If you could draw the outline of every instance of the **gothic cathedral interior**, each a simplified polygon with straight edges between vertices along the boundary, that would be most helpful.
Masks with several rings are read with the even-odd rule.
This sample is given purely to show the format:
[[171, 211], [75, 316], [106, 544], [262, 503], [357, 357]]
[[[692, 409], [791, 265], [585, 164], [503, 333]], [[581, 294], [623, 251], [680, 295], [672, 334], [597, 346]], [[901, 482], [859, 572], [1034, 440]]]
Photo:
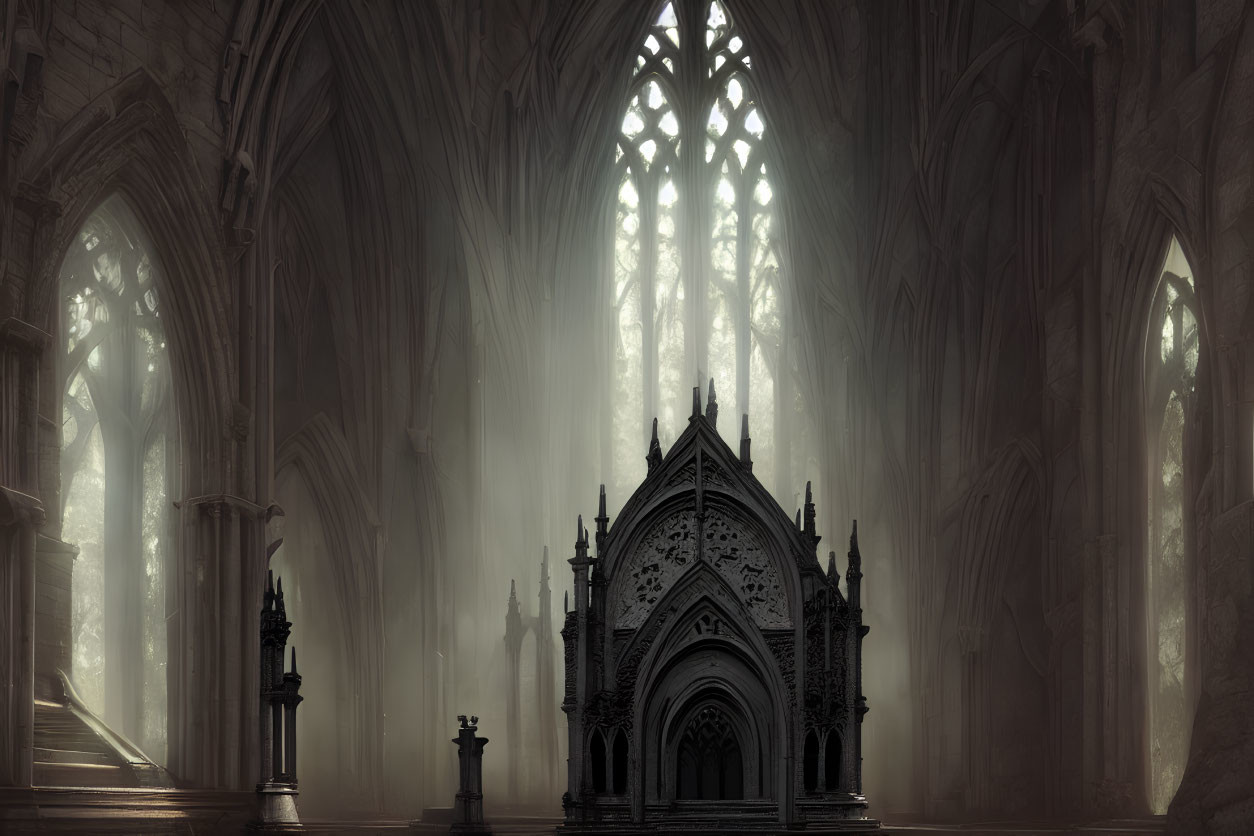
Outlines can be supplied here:
[[449, 833], [653, 835], [827, 833], [1232, 836], [1254, 828], [1254, 0], [0, 0], [0, 834]]

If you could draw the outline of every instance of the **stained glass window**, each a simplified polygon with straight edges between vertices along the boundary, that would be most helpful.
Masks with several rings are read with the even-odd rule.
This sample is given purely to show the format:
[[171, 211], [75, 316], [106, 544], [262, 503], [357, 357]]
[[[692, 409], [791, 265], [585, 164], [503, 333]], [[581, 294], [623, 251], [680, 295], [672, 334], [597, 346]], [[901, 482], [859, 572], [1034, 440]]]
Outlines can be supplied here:
[[1147, 341], [1147, 387], [1149, 463], [1148, 551], [1148, 684], [1150, 715], [1151, 804], [1155, 813], [1164, 814], [1179, 785], [1187, 759], [1193, 712], [1186, 681], [1189, 552], [1186, 533], [1192, 521], [1188, 480], [1191, 475], [1188, 421], [1194, 403], [1200, 338], [1191, 270], [1178, 241], [1173, 237], [1163, 266]]
[[799, 431], [793, 388], [780, 289], [781, 263], [771, 168], [762, 142], [767, 129], [755, 92], [749, 50], [722, 3], [707, 0], [671, 0], [661, 10], [640, 46], [616, 147], [613, 278], [614, 385], [611, 394], [611, 484], [620, 503], [638, 486], [645, 473], [645, 453], [655, 415], [664, 450], [682, 432], [691, 408], [691, 388], [713, 377], [721, 409], [720, 431], [735, 451], [739, 445], [740, 415], [749, 413], [756, 475], [787, 504], [799, 490], [792, 482], [788, 438]]
[[172, 549], [168, 493], [174, 465], [172, 396], [164, 333], [157, 297], [156, 269], [133, 214], [120, 197], [107, 200], [86, 222], [64, 259], [61, 276], [63, 300], [63, 421], [61, 462], [62, 538], [80, 549], [73, 569], [72, 624], [72, 679], [80, 696], [105, 722], [137, 743], [151, 759], [164, 762], [166, 743], [166, 647], [165, 562]]

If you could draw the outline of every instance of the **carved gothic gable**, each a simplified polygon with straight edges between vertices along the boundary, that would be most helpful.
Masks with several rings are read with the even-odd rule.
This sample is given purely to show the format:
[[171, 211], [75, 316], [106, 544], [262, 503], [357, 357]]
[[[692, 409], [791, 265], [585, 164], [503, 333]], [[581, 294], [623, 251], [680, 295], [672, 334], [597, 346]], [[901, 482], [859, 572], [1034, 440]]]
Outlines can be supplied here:
[[753, 615], [756, 624], [763, 629], [787, 628], [792, 626], [787, 600], [779, 572], [758, 537], [750, 530], [718, 507], [707, 510], [703, 526], [704, 544], [704, 557], [738, 593]]
[[642, 540], [620, 569], [625, 575], [617, 586], [618, 596], [613, 608], [615, 626], [619, 629], [636, 629], [643, 623], [659, 599], [696, 560], [697, 540], [695, 512], [691, 509], [680, 509], [665, 516]]
[[[650, 652], [669, 657], [688, 644], [712, 638], [717, 638], [744, 644], [752, 643], [751, 634], [758, 634], [752, 628], [749, 610], [723, 576], [707, 564], [699, 564], [686, 573], [650, 613], [634, 634], [619, 631], [623, 641], [615, 646], [615, 677], [620, 693], [634, 692], [639, 666]], [[668, 646], [660, 651], [654, 648], [661, 639]]]

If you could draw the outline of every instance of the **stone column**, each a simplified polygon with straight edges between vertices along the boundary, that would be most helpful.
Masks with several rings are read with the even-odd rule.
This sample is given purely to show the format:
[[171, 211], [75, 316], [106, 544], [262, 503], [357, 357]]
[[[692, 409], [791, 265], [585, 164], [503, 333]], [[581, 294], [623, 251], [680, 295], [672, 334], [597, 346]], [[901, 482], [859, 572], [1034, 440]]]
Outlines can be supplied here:
[[175, 578], [175, 608], [169, 626], [170, 771], [192, 786], [239, 790], [250, 789], [260, 772], [257, 703], [260, 676], [257, 614], [264, 585], [266, 554], [263, 540], [266, 520], [270, 510], [233, 495], [211, 494], [174, 503], [180, 511], [180, 541]]
[[38, 495], [38, 362], [50, 336], [28, 324], [12, 317], [0, 321], [0, 786], [30, 786], [32, 781], [36, 574], [36, 531], [45, 524], [45, 511]]
[[30, 787], [32, 781], [34, 681], [35, 572], [35, 532], [44, 523], [44, 513], [38, 499], [0, 486], [0, 637], [0, 712], [0, 786]]
[[460, 723], [459, 736], [451, 741], [458, 745], [459, 767], [459, 789], [456, 795], [453, 814], [454, 821], [450, 829], [451, 833], [491, 834], [491, 830], [484, 822], [482, 784], [482, 753], [489, 739], [476, 736], [478, 717], [472, 716], [468, 723], [465, 714], [458, 717]]

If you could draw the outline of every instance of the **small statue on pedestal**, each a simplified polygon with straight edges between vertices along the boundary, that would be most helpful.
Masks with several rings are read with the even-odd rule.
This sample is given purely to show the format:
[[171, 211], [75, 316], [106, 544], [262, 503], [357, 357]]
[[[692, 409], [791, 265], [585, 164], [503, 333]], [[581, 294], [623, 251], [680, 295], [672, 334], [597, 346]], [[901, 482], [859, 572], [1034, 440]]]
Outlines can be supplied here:
[[491, 829], [484, 823], [482, 785], [482, 754], [488, 738], [476, 737], [478, 716], [471, 716], [468, 723], [466, 715], [459, 715], [460, 726], [458, 738], [452, 740], [459, 746], [459, 789], [456, 795], [450, 833], [491, 834]]

